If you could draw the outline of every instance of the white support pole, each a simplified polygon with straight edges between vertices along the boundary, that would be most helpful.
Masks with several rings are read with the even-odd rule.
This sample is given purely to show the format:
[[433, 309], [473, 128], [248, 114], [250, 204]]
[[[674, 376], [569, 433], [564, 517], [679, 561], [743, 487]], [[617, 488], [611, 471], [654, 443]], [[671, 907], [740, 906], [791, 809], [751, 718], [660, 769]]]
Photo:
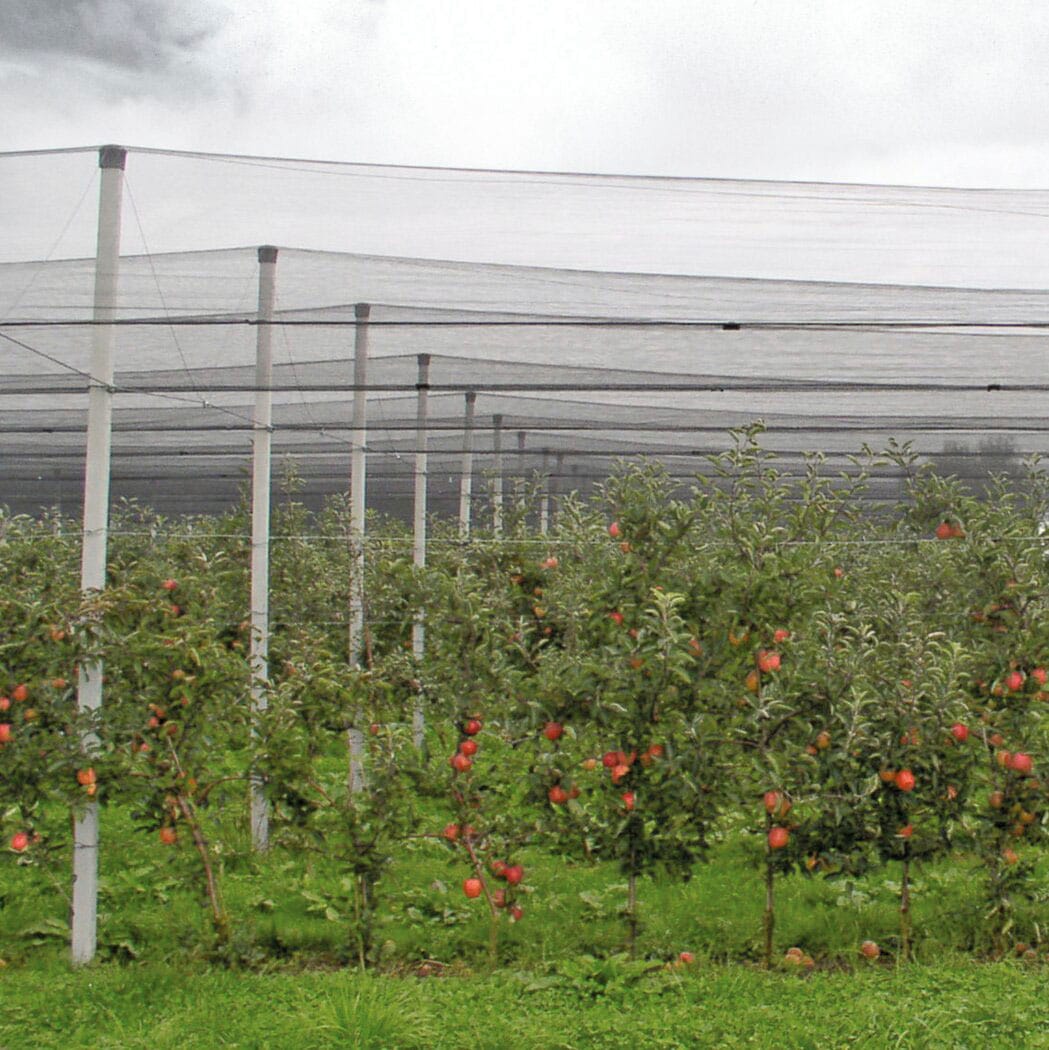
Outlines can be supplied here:
[[527, 520], [526, 507], [528, 484], [524, 471], [527, 434], [526, 430], [518, 430], [517, 435], [517, 473], [515, 474], [513, 486], [516, 512], [521, 516], [522, 520]]
[[493, 532], [497, 537], [502, 531], [503, 504], [502, 449], [502, 414], [494, 414], [492, 418], [493, 428], [493, 459], [492, 463], [493, 485], [492, 507], [493, 511]]
[[[427, 428], [430, 354], [418, 354], [416, 453], [415, 458], [413, 525], [413, 564], [417, 570], [426, 566], [427, 512]], [[424, 656], [425, 642], [425, 625], [422, 611], [418, 610], [413, 621], [412, 632], [412, 644], [413, 658], [418, 668]], [[416, 749], [421, 750], [425, 740], [425, 724], [421, 689], [417, 696], [413, 714], [413, 742]]]
[[465, 409], [459, 507], [459, 528], [460, 538], [467, 539], [470, 532], [473, 462], [473, 434], [476, 397], [476, 392], [468, 391], [465, 395]]
[[549, 492], [549, 461], [550, 449], [543, 448], [541, 458], [541, 470], [539, 480], [539, 532], [542, 536], [547, 534], [549, 527], [549, 511], [550, 507]]
[[[81, 588], [84, 593], [104, 590], [106, 574], [110, 472], [113, 362], [116, 331], [112, 323], [116, 317], [125, 149], [108, 145], [99, 150], [100, 188], [93, 310], [94, 327], [89, 395], [81, 576]], [[99, 813], [97, 803], [91, 801], [74, 820], [74, 834], [71, 928], [71, 954], [74, 965], [86, 964], [95, 957], [97, 938], [98, 854]], [[96, 712], [102, 705], [103, 661], [98, 657], [79, 664], [77, 706], [78, 712]], [[92, 733], [82, 739], [83, 750], [90, 752], [98, 742]]]
[[549, 491], [551, 507], [550, 513], [552, 523], [556, 522], [559, 512], [559, 507], [561, 488], [561, 480], [563, 475], [565, 455], [559, 451], [555, 456], [555, 463], [554, 472], [549, 483]]
[[[274, 317], [277, 247], [263, 246], [258, 249], [259, 277], [256, 341], [255, 405], [253, 423], [252, 531], [251, 552], [251, 633], [250, 644], [251, 696], [253, 719], [268, 708], [269, 674], [268, 669], [271, 460], [272, 428], [272, 322]], [[252, 844], [257, 851], [265, 851], [269, 844], [269, 816], [262, 775], [253, 771], [251, 778], [251, 822]]]
[[[351, 439], [352, 445], [351, 468], [350, 537], [352, 568], [348, 648], [350, 666], [361, 666], [364, 656], [364, 629], [365, 509], [367, 418], [366, 391], [369, 303], [359, 303], [355, 305], [354, 389]], [[359, 717], [355, 717], [354, 723], [348, 731], [350, 753], [349, 786], [351, 792], [361, 791], [365, 785], [363, 764], [364, 738]]]

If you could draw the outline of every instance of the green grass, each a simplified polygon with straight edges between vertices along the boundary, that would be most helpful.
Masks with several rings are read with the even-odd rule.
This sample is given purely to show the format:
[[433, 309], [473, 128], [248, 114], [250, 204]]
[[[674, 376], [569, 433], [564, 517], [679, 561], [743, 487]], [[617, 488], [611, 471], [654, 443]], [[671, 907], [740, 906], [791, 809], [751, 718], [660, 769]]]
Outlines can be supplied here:
[[638, 974], [625, 965], [576, 964], [542, 978], [505, 969], [485, 976], [446, 978], [378, 978], [351, 973], [253, 974], [224, 971], [196, 972], [159, 966], [103, 967], [73, 974], [53, 966], [5, 972], [0, 980], [0, 1047], [168, 1048], [322, 1048], [327, 1047], [460, 1048], [695, 1047], [881, 1047], [936, 1048], [1049, 1047], [1049, 1014], [1044, 1005], [1049, 982], [1040, 970], [1025, 970], [1013, 964], [948, 966], [874, 967], [860, 973], [766, 974], [740, 966]]

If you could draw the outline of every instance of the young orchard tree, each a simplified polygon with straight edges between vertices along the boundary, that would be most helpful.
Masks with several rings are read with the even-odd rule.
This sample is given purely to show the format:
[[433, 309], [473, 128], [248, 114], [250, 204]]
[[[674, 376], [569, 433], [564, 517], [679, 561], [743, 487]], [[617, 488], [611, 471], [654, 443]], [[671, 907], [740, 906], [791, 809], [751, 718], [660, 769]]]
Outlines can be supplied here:
[[765, 891], [762, 961], [766, 969], [772, 964], [775, 926], [775, 878], [797, 869], [830, 877], [860, 872], [866, 867], [869, 776], [860, 759], [871, 738], [872, 703], [859, 688], [873, 641], [869, 629], [851, 624], [841, 612], [828, 610], [812, 615], [793, 636], [783, 664], [740, 690], [740, 716], [734, 725], [743, 755], [742, 785], [747, 811], [761, 813]]
[[[828, 870], [851, 865], [861, 823], [852, 810], [856, 782], [844, 744], [858, 732], [853, 705], [839, 708], [835, 701], [849, 690], [849, 673], [827, 662], [826, 634], [833, 629], [818, 618], [841, 603], [842, 574], [833, 561], [831, 542], [837, 535], [852, 536], [857, 498], [866, 486], [867, 468], [861, 464], [849, 488], [835, 489], [821, 473], [819, 457], [810, 457], [800, 481], [782, 476], [758, 441], [763, 429], [759, 424], [735, 431], [733, 448], [711, 459], [712, 468], [700, 498], [703, 534], [716, 547], [700, 578], [704, 596], [695, 603], [703, 618], [698, 629], [707, 689], [731, 700], [732, 717], [725, 729], [743, 753], [740, 801], [746, 811], [760, 814], [765, 886], [762, 959], [771, 966], [775, 921], [775, 877], [805, 860], [810, 871], [822, 855]], [[831, 811], [809, 804], [826, 791], [837, 797]], [[849, 728], [831, 724], [845, 719]]]
[[523, 900], [528, 893], [527, 872], [518, 855], [535, 835], [535, 823], [521, 817], [527, 813], [527, 771], [523, 765], [527, 755], [506, 745], [477, 718], [469, 718], [461, 723], [457, 748], [450, 758], [443, 778], [453, 817], [438, 834], [466, 874], [461, 888], [468, 899], [482, 898], [488, 910], [488, 960], [491, 967], [497, 964], [500, 927], [504, 919], [516, 924], [524, 918]]
[[[639, 572], [631, 568], [629, 585], [621, 578], [617, 587], [607, 578], [596, 583], [590, 620], [578, 633], [578, 649], [564, 649], [543, 659], [533, 706], [533, 731], [537, 752], [532, 781], [534, 798], [547, 808], [543, 826], [569, 849], [585, 842], [589, 857], [617, 860], [627, 880], [626, 920], [628, 950], [634, 954], [641, 925], [637, 880], [660, 869], [689, 879], [694, 863], [705, 855], [708, 830], [718, 814], [727, 770], [715, 714], [696, 710], [693, 635], [679, 613], [685, 597], [654, 585], [644, 601], [639, 594]], [[612, 610], [624, 618], [609, 616], [610, 590], [617, 600]], [[587, 775], [576, 775], [582, 764]]]
[[124, 764], [117, 785], [120, 800], [130, 804], [138, 825], [156, 834], [164, 846], [177, 847], [188, 841], [197, 857], [199, 876], [215, 939], [220, 948], [230, 941], [230, 919], [223, 900], [207, 812], [211, 806], [228, 804], [232, 796], [227, 785], [238, 783], [236, 797], [241, 797], [248, 770], [249, 716], [244, 691], [248, 666], [242, 654], [229, 646], [220, 625], [209, 615], [215, 596], [206, 578], [194, 580], [179, 578], [177, 600], [167, 581], [158, 585], [156, 594], [132, 599], [116, 613], [119, 644], [112, 649], [106, 667], [108, 693], [104, 714], [104, 735]]
[[943, 563], [941, 571], [962, 606], [953, 612], [951, 630], [964, 636], [973, 661], [969, 687], [969, 752], [981, 752], [979, 775], [982, 783], [973, 837], [986, 871], [985, 889], [992, 952], [1002, 954], [1012, 931], [1015, 901], [1033, 895], [1029, 844], [1042, 837], [1047, 800], [1037, 763], [1046, 753], [1046, 685], [1049, 680], [1049, 595], [1045, 590], [1046, 550], [1039, 534], [1045, 511], [1046, 477], [1032, 473], [1022, 499], [1000, 479], [993, 481], [984, 500], [975, 500], [945, 482], [930, 481], [918, 494], [934, 507], [941, 496], [945, 519], [964, 522], [964, 539], [932, 544]]
[[896, 575], [874, 600], [882, 599], [881, 615], [874, 627], [879, 640], [877, 651], [871, 654], [865, 686], [875, 714], [872, 745], [864, 756], [873, 777], [877, 776], [873, 815], [877, 849], [882, 859], [900, 863], [900, 959], [909, 959], [912, 948], [911, 889], [913, 864], [945, 855], [952, 847], [952, 834], [970, 794], [976, 755], [968, 737], [971, 718], [964, 691], [968, 670], [968, 654], [961, 645], [930, 629], [927, 611], [931, 598], [929, 588], [908, 590], [909, 581]]
[[[394, 853], [416, 824], [411, 786], [418, 761], [411, 739], [410, 720], [404, 717], [406, 690], [399, 690], [376, 673], [349, 668], [338, 653], [324, 653], [324, 643], [319, 639], [300, 655], [302, 670], [272, 691], [270, 705], [259, 726], [256, 747], [256, 766], [264, 772], [267, 794], [272, 807], [271, 834], [276, 845], [336, 861], [340, 870], [334, 888], [324, 880], [301, 890], [310, 908], [346, 926], [349, 954], [363, 970], [375, 959], [375, 921], [383, 877]], [[361, 790], [351, 790], [341, 764], [332, 761], [352, 719], [363, 710], [371, 721], [365, 739], [366, 780]]]
[[[96, 794], [93, 786], [89, 797], [75, 775], [82, 768], [85, 776], [97, 777], [96, 764], [80, 755], [80, 736], [95, 727], [93, 718], [75, 716], [74, 696], [77, 658], [103, 644], [96, 632], [104, 606], [94, 597], [84, 600], [76, 586], [76, 546], [58, 532], [58, 522], [5, 517], [0, 510], [0, 707], [0, 782], [5, 786], [0, 807], [0, 847], [23, 862], [52, 860], [65, 846], [65, 836], [51, 833], [48, 803], [59, 800], [74, 804]], [[65, 830], [69, 824], [59, 824], [54, 830]]]

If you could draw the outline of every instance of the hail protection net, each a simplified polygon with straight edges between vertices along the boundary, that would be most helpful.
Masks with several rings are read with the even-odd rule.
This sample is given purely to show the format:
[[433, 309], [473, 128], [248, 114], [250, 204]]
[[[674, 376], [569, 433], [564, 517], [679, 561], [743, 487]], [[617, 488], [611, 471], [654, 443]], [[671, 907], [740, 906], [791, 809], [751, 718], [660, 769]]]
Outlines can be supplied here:
[[[762, 445], [778, 453], [782, 469], [802, 471], [806, 454], [820, 452], [827, 473], [852, 470], [850, 455], [896, 440], [964, 479], [1017, 468], [1025, 455], [1049, 452], [1042, 410], [1049, 384], [1042, 362], [1049, 318], [1049, 191], [969, 190], [422, 169], [129, 150], [126, 163], [116, 332], [111, 496], [140, 499], [164, 513], [215, 511], [236, 502], [250, 478], [260, 244], [278, 245], [272, 382], [274, 484], [294, 472], [308, 501], [347, 489], [353, 434], [355, 304], [370, 304], [367, 430], [369, 506], [405, 516], [411, 507], [420, 354], [429, 355], [428, 467], [430, 508], [450, 515], [458, 507], [467, 393], [475, 394], [472, 439], [475, 500], [485, 500], [491, 478], [544, 478], [554, 494], [595, 485], [624, 458], [651, 457], [684, 480], [709, 470], [707, 456], [728, 447], [728, 428], [763, 419]], [[0, 157], [0, 503], [20, 513], [55, 505], [74, 513], [81, 507], [91, 346], [99, 172], [96, 148]], [[895, 495], [891, 473], [872, 495]]]

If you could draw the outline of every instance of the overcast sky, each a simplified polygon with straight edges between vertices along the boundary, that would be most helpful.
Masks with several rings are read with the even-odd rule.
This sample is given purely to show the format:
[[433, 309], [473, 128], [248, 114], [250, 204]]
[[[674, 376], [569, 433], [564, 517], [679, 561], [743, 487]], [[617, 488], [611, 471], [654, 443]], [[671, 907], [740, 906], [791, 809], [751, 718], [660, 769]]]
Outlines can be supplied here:
[[383, 162], [687, 175], [897, 182], [942, 185], [1046, 186], [1049, 180], [1049, 5], [1041, 0], [590, 0], [98, 0], [0, 0], [0, 142], [9, 150], [114, 142], [170, 148]]

